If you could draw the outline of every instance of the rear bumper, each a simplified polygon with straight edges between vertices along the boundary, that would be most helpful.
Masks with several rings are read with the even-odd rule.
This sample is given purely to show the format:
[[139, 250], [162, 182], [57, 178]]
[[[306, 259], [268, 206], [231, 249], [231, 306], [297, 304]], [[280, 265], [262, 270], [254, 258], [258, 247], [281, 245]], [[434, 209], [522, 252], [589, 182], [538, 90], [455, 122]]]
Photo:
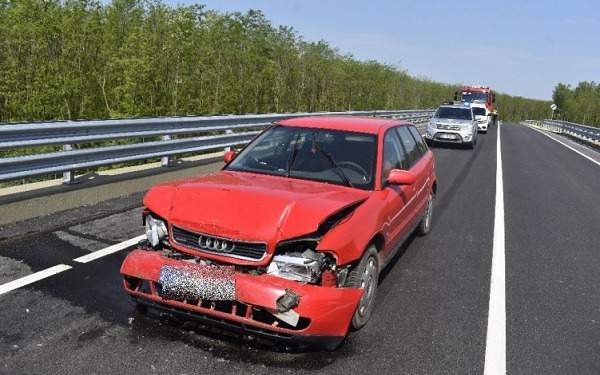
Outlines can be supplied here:
[[[162, 266], [190, 266], [190, 263], [164, 257], [158, 252], [137, 249], [127, 256], [121, 268], [121, 273], [124, 277], [124, 286], [126, 291], [135, 302], [218, 327], [278, 341], [315, 346], [331, 350], [339, 346], [346, 336], [350, 322], [363, 291], [359, 289], [326, 287], [314, 285], [307, 285], [267, 274], [257, 275], [235, 272], [235, 300], [230, 301], [184, 300], [175, 300], [163, 298], [161, 285], [158, 281]], [[295, 326], [286, 323], [275, 316], [278, 312], [276, 301], [286, 293], [286, 289], [292, 289], [299, 297], [299, 304], [292, 309], [300, 318]]]

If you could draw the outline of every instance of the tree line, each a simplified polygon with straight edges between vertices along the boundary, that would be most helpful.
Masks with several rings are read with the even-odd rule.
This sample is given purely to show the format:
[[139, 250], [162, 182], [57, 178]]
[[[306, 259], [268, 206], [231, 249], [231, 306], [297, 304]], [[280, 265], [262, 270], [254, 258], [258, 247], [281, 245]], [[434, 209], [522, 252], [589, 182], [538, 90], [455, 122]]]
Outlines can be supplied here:
[[[230, 114], [435, 108], [443, 101], [450, 100], [461, 85], [437, 83], [422, 77], [412, 77], [398, 66], [374, 61], [360, 61], [323, 41], [305, 41], [291, 26], [274, 27], [259, 10], [224, 13], [199, 5], [170, 7], [159, 0], [113, 0], [109, 5], [93, 0], [0, 0], [0, 123], [59, 120]], [[523, 98], [498, 93], [495, 102], [501, 118], [507, 121], [548, 118], [550, 102]]]
[[554, 117], [560, 119], [570, 122], [600, 127], [600, 85], [593, 82], [580, 82], [574, 89], [569, 85], [559, 83], [553, 93], [554, 104], [558, 106]]

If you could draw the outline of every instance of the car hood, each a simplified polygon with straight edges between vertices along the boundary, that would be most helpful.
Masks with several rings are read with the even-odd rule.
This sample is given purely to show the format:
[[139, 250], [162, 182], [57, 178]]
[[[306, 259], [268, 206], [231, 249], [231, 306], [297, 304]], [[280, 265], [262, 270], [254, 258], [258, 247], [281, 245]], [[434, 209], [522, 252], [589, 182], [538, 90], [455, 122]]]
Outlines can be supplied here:
[[449, 118], [433, 118], [429, 121], [434, 123], [449, 124], [466, 125], [470, 125], [473, 123], [472, 120], [449, 119], [447, 119]]
[[367, 199], [369, 192], [340, 186], [301, 180], [236, 172], [222, 171], [216, 174], [181, 180], [157, 186], [151, 189], [144, 199], [144, 204], [152, 211], [167, 220], [170, 224], [207, 234], [245, 241], [276, 241], [300, 236], [316, 231], [319, 225], [331, 215], [347, 207], [361, 202]]

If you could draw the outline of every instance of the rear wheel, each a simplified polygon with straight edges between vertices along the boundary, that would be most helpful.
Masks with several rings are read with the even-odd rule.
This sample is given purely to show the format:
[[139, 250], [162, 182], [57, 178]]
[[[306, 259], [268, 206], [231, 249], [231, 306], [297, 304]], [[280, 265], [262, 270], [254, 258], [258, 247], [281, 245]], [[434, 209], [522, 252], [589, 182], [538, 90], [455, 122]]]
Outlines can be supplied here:
[[346, 286], [354, 288], [364, 289], [364, 292], [358, 305], [351, 322], [350, 330], [357, 330], [364, 326], [368, 321], [374, 308], [376, 293], [378, 284], [379, 268], [379, 257], [375, 245], [370, 245], [364, 254], [358, 266], [350, 272], [347, 279]]

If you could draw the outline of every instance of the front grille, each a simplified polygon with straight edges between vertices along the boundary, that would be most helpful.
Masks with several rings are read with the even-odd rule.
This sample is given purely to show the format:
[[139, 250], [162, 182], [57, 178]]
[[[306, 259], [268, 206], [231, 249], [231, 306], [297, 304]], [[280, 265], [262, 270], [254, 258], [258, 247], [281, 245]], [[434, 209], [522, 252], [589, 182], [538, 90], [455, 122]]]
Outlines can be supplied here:
[[[221, 256], [251, 260], [257, 261], [261, 260], [265, 257], [267, 248], [266, 243], [262, 242], [245, 242], [191, 231], [176, 226], [172, 226], [171, 229], [174, 242], [179, 245], [198, 251], [206, 253], [216, 254]], [[235, 245], [235, 248], [230, 252], [212, 250], [200, 247], [199, 240], [201, 236], [229, 242]]]
[[456, 125], [442, 124], [438, 124], [436, 125], [437, 129], [448, 130], [460, 131], [461, 129], [461, 125]]

